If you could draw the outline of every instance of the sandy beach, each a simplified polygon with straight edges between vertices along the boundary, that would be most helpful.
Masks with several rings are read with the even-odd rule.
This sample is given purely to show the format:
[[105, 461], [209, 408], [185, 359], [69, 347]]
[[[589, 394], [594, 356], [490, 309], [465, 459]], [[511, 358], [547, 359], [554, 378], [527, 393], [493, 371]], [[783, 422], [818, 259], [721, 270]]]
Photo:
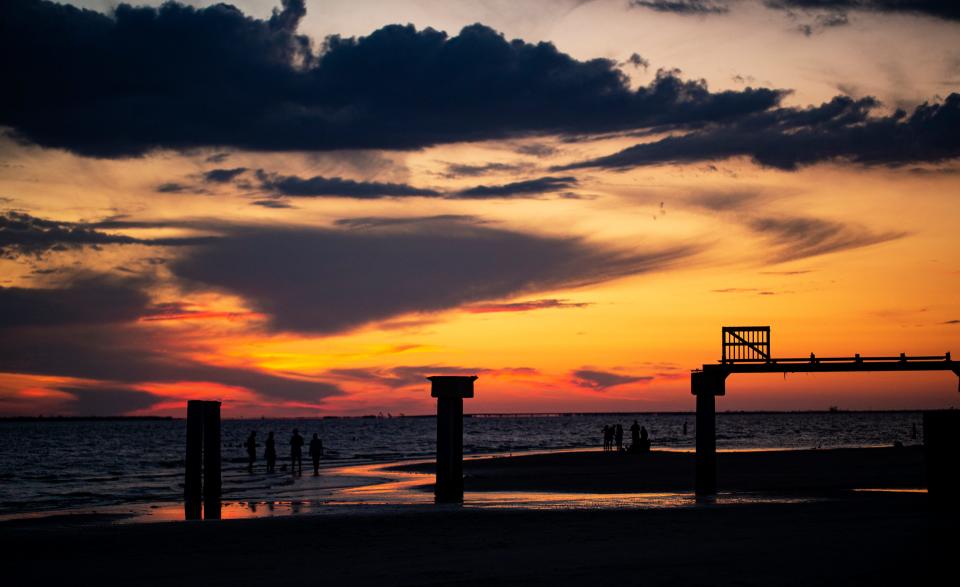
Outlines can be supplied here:
[[[919, 448], [736, 453], [723, 454], [721, 476], [724, 489], [742, 484], [745, 489], [809, 494], [813, 499], [780, 503], [712, 504], [660, 509], [629, 508], [519, 509], [478, 509], [469, 506], [469, 492], [539, 490], [578, 492], [681, 489], [683, 473], [689, 476], [691, 454], [661, 452], [634, 458], [593, 452], [523, 456], [469, 461], [466, 466], [468, 497], [465, 507], [423, 505], [353, 508], [343, 513], [192, 523], [116, 524], [107, 516], [64, 516], [0, 523], [0, 545], [14, 573], [14, 584], [68, 582], [73, 584], [214, 585], [314, 583], [364, 585], [522, 584], [527, 585], [612, 583], [659, 585], [851, 585], [918, 584], [947, 563], [958, 545], [956, 514], [931, 509], [923, 492], [850, 492], [851, 488], [914, 486], [923, 469]], [[818, 479], [800, 487], [796, 479]], [[766, 486], [748, 487], [754, 481], [764, 481]], [[640, 490], [632, 483], [645, 478]]]
[[[689, 452], [655, 451], [645, 454], [590, 451], [586, 452], [569, 452], [470, 460], [464, 462], [465, 491], [545, 491], [609, 493], [693, 491], [694, 454]], [[818, 494], [867, 488], [920, 488], [925, 486], [923, 452], [920, 446], [813, 450], [722, 452], [718, 453], [718, 472], [721, 491], [773, 492], [789, 494]], [[399, 471], [433, 473], [433, 463], [394, 467]]]

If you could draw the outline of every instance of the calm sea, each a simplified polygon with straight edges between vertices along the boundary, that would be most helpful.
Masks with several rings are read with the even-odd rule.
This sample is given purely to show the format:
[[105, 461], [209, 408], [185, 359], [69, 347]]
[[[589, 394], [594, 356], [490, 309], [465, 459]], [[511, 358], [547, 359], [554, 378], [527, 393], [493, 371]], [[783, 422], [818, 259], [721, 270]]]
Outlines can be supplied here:
[[[127, 504], [178, 501], [182, 495], [185, 421], [0, 421], [0, 515]], [[435, 420], [428, 417], [398, 418], [339, 418], [292, 420], [227, 420], [223, 421], [224, 499], [270, 499], [273, 494], [290, 490], [291, 475], [262, 473], [262, 460], [255, 475], [247, 474], [242, 444], [249, 432], [256, 429], [261, 444], [269, 431], [276, 432], [279, 469], [287, 466], [288, 440], [294, 427], [308, 440], [315, 431], [323, 439], [327, 455], [324, 466], [433, 457], [435, 441]], [[922, 412], [838, 412], [834, 413], [718, 414], [718, 446], [722, 449], [823, 448], [891, 445], [896, 441], [912, 445], [920, 442], [912, 433], [922, 434]], [[693, 449], [696, 419], [690, 414], [643, 414], [580, 414], [576, 415], [469, 417], [464, 421], [464, 449], [467, 454], [524, 452], [600, 446], [602, 425], [620, 423], [627, 429], [635, 418], [648, 429], [655, 448]]]

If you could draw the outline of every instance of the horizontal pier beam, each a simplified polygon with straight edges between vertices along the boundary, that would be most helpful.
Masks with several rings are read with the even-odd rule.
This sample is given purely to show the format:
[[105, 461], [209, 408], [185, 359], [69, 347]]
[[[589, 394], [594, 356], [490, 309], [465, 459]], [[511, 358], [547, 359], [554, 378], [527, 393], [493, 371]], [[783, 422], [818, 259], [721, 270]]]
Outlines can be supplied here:
[[850, 358], [808, 359], [778, 359], [767, 362], [745, 362], [703, 365], [703, 371], [708, 372], [732, 374], [737, 373], [785, 373], [860, 372], [934, 371], [951, 371], [960, 377], [960, 361], [945, 360], [941, 357], [938, 361], [915, 358], [905, 360], [898, 358], [862, 358], [858, 360]]

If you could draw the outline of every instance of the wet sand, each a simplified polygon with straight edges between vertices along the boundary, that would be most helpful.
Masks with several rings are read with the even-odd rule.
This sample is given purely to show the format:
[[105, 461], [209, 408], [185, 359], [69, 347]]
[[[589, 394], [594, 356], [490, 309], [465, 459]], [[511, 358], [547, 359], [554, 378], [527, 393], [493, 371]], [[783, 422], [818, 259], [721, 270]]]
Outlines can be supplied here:
[[[14, 585], [64, 583], [86, 585], [225, 585], [314, 583], [354, 585], [621, 584], [668, 585], [905, 585], [929, 583], [933, 572], [948, 568], [959, 545], [957, 514], [931, 509], [926, 494], [841, 492], [825, 499], [823, 489], [844, 478], [856, 486], [869, 478], [890, 487], [910, 485], [915, 480], [918, 450], [860, 449], [850, 454], [814, 450], [812, 454], [748, 453], [765, 471], [737, 476], [738, 458], [724, 459], [721, 481], [766, 479], [770, 487], [791, 487], [795, 477], [823, 479], [813, 490], [822, 497], [803, 503], [709, 505], [662, 509], [493, 510], [430, 505], [354, 508], [350, 513], [191, 523], [115, 524], [86, 517], [59, 516], [55, 518], [0, 523], [0, 546]], [[625, 455], [569, 453], [468, 462], [469, 484], [505, 490], [527, 487], [572, 491], [629, 478], [623, 468], [647, 468], [646, 477], [657, 478], [651, 471], [662, 466], [661, 483], [681, 483], [670, 476], [690, 467], [689, 455], [677, 454], [639, 463], [597, 460]], [[807, 470], [791, 472], [780, 469], [787, 462]]]
[[[612, 452], [590, 451], [543, 454], [470, 460], [464, 462], [465, 486], [466, 491], [546, 491], [606, 493], [693, 491], [694, 457], [692, 453], [657, 451], [638, 455]], [[731, 452], [717, 454], [719, 485], [722, 491], [756, 491], [798, 494], [818, 494], [865, 488], [925, 488], [922, 446], [815, 450]], [[392, 467], [397, 471], [433, 473], [433, 463]]]

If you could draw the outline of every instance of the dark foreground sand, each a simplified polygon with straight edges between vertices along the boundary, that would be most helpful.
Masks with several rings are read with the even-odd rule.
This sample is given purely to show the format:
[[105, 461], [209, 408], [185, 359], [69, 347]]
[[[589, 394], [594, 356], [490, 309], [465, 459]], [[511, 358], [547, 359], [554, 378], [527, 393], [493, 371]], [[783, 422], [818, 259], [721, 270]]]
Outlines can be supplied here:
[[[517, 490], [522, 491], [560, 491], [610, 493], [692, 491], [694, 478], [694, 455], [690, 453], [655, 451], [640, 455], [623, 453], [591, 451], [469, 460], [464, 463], [465, 487], [467, 491]], [[923, 451], [921, 446], [898, 448], [874, 448], [718, 453], [719, 489], [731, 491], [758, 491], [810, 495], [864, 488], [925, 488]], [[402, 471], [432, 473], [434, 468], [432, 463], [394, 467]]]
[[[451, 507], [413, 506], [384, 511], [375, 507], [361, 515], [324, 515], [216, 522], [109, 525], [95, 519], [63, 517], [53, 520], [0, 523], [0, 548], [4, 563], [4, 585], [288, 585], [292, 584], [357, 585], [711, 585], [914, 585], [932, 583], [934, 571], [955, 571], [955, 554], [959, 545], [957, 514], [931, 508], [924, 493], [843, 493], [833, 497], [805, 503], [719, 505], [662, 510], [498, 511]], [[545, 473], [552, 466], [568, 469], [551, 474], [554, 480], [577, 475], [553, 455], [537, 461]], [[957, 575], [950, 574], [939, 582], [953, 585]], [[879, 453], [864, 453], [864, 458], [881, 458]], [[489, 487], [496, 479], [481, 477]]]

